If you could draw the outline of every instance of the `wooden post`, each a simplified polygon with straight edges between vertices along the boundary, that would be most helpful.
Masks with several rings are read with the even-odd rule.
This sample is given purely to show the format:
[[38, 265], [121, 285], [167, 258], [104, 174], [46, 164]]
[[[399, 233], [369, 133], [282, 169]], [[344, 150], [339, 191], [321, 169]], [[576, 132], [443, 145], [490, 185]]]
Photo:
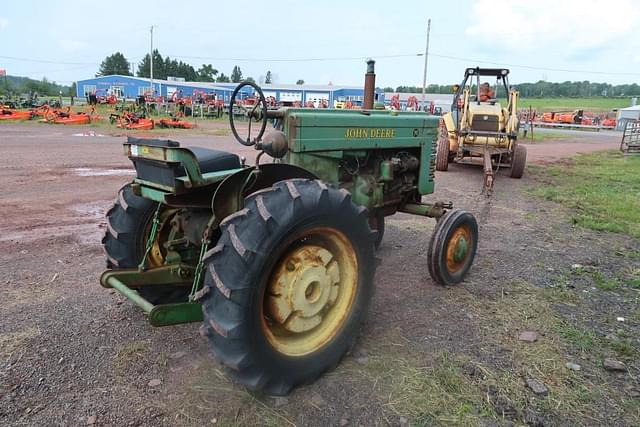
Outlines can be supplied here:
[[532, 106], [530, 106], [529, 109], [529, 115], [530, 127], [531, 139], [533, 143], [534, 137], [534, 132], [533, 117], [533, 113]]

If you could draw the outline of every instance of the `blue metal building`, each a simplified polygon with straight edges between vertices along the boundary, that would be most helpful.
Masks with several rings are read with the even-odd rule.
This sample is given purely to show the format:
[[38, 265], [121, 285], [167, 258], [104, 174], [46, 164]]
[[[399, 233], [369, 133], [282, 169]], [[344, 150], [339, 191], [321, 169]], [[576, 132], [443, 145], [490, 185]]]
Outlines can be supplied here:
[[[298, 101], [303, 104], [310, 101], [317, 104], [325, 99], [332, 108], [338, 102], [352, 101], [355, 106], [361, 104], [364, 98], [363, 87], [324, 85], [302, 85], [266, 84], [261, 86], [266, 97], [273, 96], [279, 102], [294, 102]], [[77, 81], [77, 96], [83, 98], [89, 94], [98, 92], [98, 95], [107, 93], [114, 94], [120, 98], [124, 97], [130, 99], [150, 92], [150, 80], [145, 78], [117, 75], [108, 75]], [[153, 84], [155, 96], [171, 97], [175, 91], [182, 91], [183, 96], [193, 96], [195, 90], [216, 95], [227, 103], [237, 83], [222, 83], [190, 82], [171, 80], [158, 80], [154, 79]], [[384, 102], [384, 92], [380, 89], [376, 89], [376, 101]], [[253, 90], [249, 87], [245, 87], [242, 92], [244, 97], [253, 95]]]
[[[84, 80], [77, 81], [77, 97], [85, 97], [89, 94], [94, 93], [102, 94], [107, 93], [113, 94], [120, 98], [124, 97], [130, 99], [152, 92], [150, 79], [130, 76], [114, 75], [107, 75]], [[172, 96], [174, 92], [182, 90], [182, 96], [193, 96], [195, 91], [203, 92], [213, 94], [217, 94], [219, 98], [228, 101], [234, 88], [220, 87], [214, 83], [200, 82], [189, 82], [170, 80], [158, 80], [154, 79], [153, 84], [154, 92], [154, 96], [161, 96], [168, 98]]]

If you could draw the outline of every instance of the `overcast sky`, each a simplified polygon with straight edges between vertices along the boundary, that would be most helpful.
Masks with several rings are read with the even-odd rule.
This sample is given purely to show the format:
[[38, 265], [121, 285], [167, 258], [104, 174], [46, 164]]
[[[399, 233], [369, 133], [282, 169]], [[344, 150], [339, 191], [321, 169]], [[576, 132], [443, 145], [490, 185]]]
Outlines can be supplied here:
[[364, 56], [376, 59], [377, 86], [421, 85], [424, 57], [415, 55], [424, 52], [427, 18], [431, 18], [431, 40], [427, 82], [443, 84], [460, 81], [465, 66], [509, 66], [512, 82], [583, 80], [627, 83], [640, 82], [640, 2], [631, 0], [535, 0], [511, 1], [505, 0], [391, 1], [387, 0], [349, 1], [180, 1], [33, 1], [3, 1], [0, 10], [0, 66], [10, 74], [49, 79], [65, 83], [94, 76], [102, 58], [119, 50], [130, 60], [137, 63], [149, 51], [149, 25], [155, 25], [154, 45], [163, 56], [169, 55], [198, 67], [202, 63], [211, 63], [228, 76], [234, 64], [240, 65], [244, 75], [258, 79], [270, 69], [279, 83], [292, 83], [301, 78], [308, 83], [361, 85], [365, 71]]

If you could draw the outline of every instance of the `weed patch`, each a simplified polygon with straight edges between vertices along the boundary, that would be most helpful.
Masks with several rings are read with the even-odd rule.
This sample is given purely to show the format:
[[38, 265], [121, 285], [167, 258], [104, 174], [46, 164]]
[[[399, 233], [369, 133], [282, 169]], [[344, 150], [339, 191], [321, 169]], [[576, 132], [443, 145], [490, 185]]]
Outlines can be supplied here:
[[537, 177], [540, 185], [532, 191], [534, 195], [562, 204], [572, 210], [571, 219], [573, 223], [582, 227], [596, 230], [627, 234], [640, 239], [640, 158], [626, 157], [617, 152], [605, 152], [580, 155], [574, 158], [573, 162], [531, 169], [532, 174]]

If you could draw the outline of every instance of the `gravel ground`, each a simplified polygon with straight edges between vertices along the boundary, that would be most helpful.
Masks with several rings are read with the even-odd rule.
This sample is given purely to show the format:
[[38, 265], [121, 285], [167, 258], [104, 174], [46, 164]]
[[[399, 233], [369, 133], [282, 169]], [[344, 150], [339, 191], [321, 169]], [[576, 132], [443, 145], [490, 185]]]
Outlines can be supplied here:
[[[514, 284], [525, 282], [535, 291], [553, 289], [561, 277], [570, 281], [567, 299], [574, 304], [552, 304], [554, 317], [589, 330], [597, 340], [624, 333], [637, 346], [639, 322], [637, 290], [603, 291], [582, 275], [571, 274], [574, 263], [607, 275], [640, 267], [639, 257], [627, 256], [640, 247], [639, 242], [628, 237], [574, 228], [561, 206], [530, 197], [528, 190], [538, 184], [529, 174], [517, 181], [500, 174], [491, 200], [481, 194], [482, 169], [469, 165], [452, 165], [449, 172], [438, 174], [435, 199], [453, 200], [456, 206], [474, 212], [480, 224], [480, 247], [469, 279], [455, 288], [440, 288], [427, 277], [426, 250], [434, 221], [400, 214], [388, 219], [376, 280], [376, 293], [362, 337], [354, 351], [337, 370], [284, 398], [257, 396], [230, 382], [211, 356], [195, 324], [153, 329], [137, 308], [112, 291], [102, 289], [97, 281], [105, 263], [100, 241], [105, 225], [104, 216], [119, 188], [132, 178], [131, 167], [121, 150], [122, 137], [82, 135], [86, 129], [27, 124], [1, 124], [0, 131], [2, 193], [0, 207], [0, 300], [0, 425], [224, 425], [243, 424], [298, 425], [405, 425], [420, 421], [406, 404], [390, 398], [393, 372], [402, 373], [400, 360], [416, 360], [419, 366], [434, 366], [442, 351], [499, 372], [515, 371], [519, 360], [499, 315], [485, 310], [518, 295]], [[515, 424], [560, 425], [592, 424], [633, 425], [638, 415], [638, 357], [625, 360], [627, 371], [608, 373], [601, 368], [603, 352], [587, 353], [569, 345], [562, 347], [562, 357], [581, 364], [584, 374], [597, 387], [603, 387], [601, 397], [590, 402], [587, 415], [561, 413], [562, 402], [541, 406], [530, 396], [514, 416], [495, 419], [479, 411], [472, 424], [505, 425]], [[530, 145], [531, 162], [543, 163], [583, 152], [616, 148], [620, 136], [603, 134]], [[226, 137], [193, 134], [174, 137], [184, 143], [233, 151], [252, 159], [255, 153]], [[392, 360], [390, 374], [378, 361]]]

